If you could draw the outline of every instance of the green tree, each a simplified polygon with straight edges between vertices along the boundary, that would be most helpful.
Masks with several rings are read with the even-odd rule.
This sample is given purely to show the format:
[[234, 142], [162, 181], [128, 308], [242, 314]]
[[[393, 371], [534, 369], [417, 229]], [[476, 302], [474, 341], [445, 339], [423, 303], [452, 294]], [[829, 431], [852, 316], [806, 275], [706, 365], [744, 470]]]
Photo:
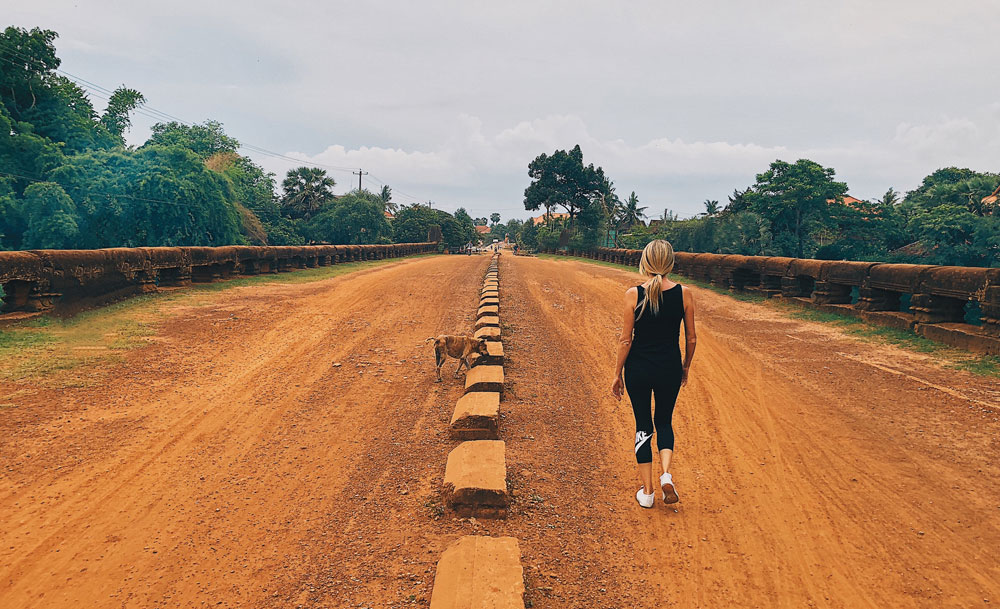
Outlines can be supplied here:
[[328, 177], [324, 169], [303, 166], [289, 171], [282, 183], [284, 193], [280, 204], [285, 216], [294, 219], [303, 219], [307, 220], [331, 202], [334, 197], [332, 190], [335, 185], [333, 177]]
[[531, 249], [538, 249], [538, 228], [533, 221], [530, 219], [524, 224], [518, 239], [519, 243], [524, 247]]
[[308, 221], [308, 233], [313, 241], [337, 244], [369, 244], [390, 242], [392, 230], [385, 216], [383, 207], [370, 197], [359, 196], [358, 191], [353, 191], [330, 205], [323, 208], [315, 217]]
[[978, 218], [963, 206], [946, 203], [918, 211], [910, 221], [907, 228], [916, 235], [929, 253], [930, 262], [940, 264], [949, 264], [967, 266], [981, 266], [989, 261], [985, 260], [985, 252], [978, 249], [975, 243], [975, 233], [978, 223]]
[[746, 195], [750, 201], [750, 209], [770, 222], [774, 242], [782, 250], [776, 253], [804, 258], [811, 231], [822, 225], [828, 214], [829, 201], [841, 200], [847, 191], [847, 184], [833, 180], [835, 172], [807, 159], [801, 159], [793, 164], [778, 160], [772, 163], [767, 171], [757, 175], [757, 180], [750, 193]]
[[123, 144], [124, 140], [124, 134], [131, 126], [131, 113], [145, 103], [145, 97], [137, 90], [120, 87], [113, 92], [109, 99], [105, 112], [101, 118], [101, 122], [107, 130]]
[[201, 124], [187, 125], [179, 122], [157, 123], [151, 129], [151, 136], [143, 146], [178, 146], [188, 149], [204, 160], [216, 154], [227, 152], [235, 153], [240, 147], [239, 141], [227, 135], [220, 122], [209, 120]]
[[706, 210], [705, 215], [710, 217], [716, 215], [720, 212], [720, 208], [718, 200], [713, 200], [705, 199], [704, 205]]
[[499, 213], [494, 212], [490, 216], [490, 220], [492, 224], [493, 225], [497, 225], [500, 221], [501, 217]]
[[967, 168], [950, 167], [940, 169], [925, 177], [919, 187], [906, 195], [904, 202], [904, 209], [911, 214], [923, 210], [927, 210], [939, 205], [956, 205], [964, 207], [971, 213], [980, 217], [992, 215], [994, 209], [983, 205], [983, 201], [1000, 183], [1000, 174], [992, 173], [980, 173]]
[[60, 142], [62, 153], [73, 153], [96, 148], [109, 148], [119, 143], [99, 121], [91, 103], [82, 89], [70, 80], [55, 73], [60, 64], [53, 44], [58, 35], [53, 31], [36, 28], [29, 30], [8, 26], [0, 35], [0, 100], [18, 133], [32, 133], [54, 142]]
[[751, 201], [749, 196], [753, 189], [749, 187], [744, 190], [734, 189], [733, 193], [728, 198], [728, 203], [724, 209], [720, 212], [722, 215], [738, 213], [749, 209]]
[[29, 249], [62, 249], [74, 247], [78, 237], [79, 229], [78, 217], [74, 202], [58, 184], [46, 182], [32, 184], [25, 191], [23, 206], [23, 215], [26, 221], [27, 229], [24, 235], [24, 246]]
[[378, 195], [379, 198], [382, 202], [383, 208], [390, 213], [395, 213], [398, 209], [398, 205], [392, 201], [392, 189], [387, 185], [383, 185]]
[[526, 210], [537, 210], [543, 207], [547, 216], [555, 206], [563, 207], [570, 216], [570, 225], [574, 225], [577, 215], [597, 202], [602, 195], [609, 193], [609, 183], [600, 167], [595, 168], [593, 164], [584, 167], [582, 149], [577, 145], [571, 151], [556, 150], [551, 156], [543, 153], [537, 157], [529, 164], [528, 173], [532, 181], [525, 191], [524, 204]]
[[623, 204], [621, 212], [621, 226], [624, 230], [628, 230], [633, 226], [642, 222], [645, 217], [645, 210], [648, 208], [644, 206], [640, 207], [638, 198], [634, 190]]
[[895, 188], [890, 187], [879, 201], [882, 206], [889, 206], [891, 207], [899, 204], [900, 200], [899, 193], [893, 189]]
[[462, 206], [455, 211], [453, 216], [460, 229], [459, 239], [463, 245], [474, 242], [476, 238], [476, 232], [473, 220], [466, 210]]

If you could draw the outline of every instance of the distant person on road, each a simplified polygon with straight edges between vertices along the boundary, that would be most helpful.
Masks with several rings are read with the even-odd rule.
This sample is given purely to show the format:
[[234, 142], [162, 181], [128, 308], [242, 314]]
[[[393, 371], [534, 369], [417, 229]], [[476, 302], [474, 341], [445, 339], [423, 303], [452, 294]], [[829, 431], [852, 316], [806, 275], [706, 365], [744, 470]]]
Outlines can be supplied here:
[[[636, 428], [634, 448], [642, 487], [636, 492], [636, 499], [642, 508], [651, 508], [655, 501], [651, 445], [654, 428], [663, 472], [659, 479], [662, 499], [667, 504], [676, 503], [679, 499], [670, 471], [674, 442], [672, 416], [679, 389], [686, 384], [696, 345], [694, 301], [689, 289], [667, 278], [674, 265], [675, 259], [672, 246], [665, 240], [654, 240], [644, 248], [639, 265], [639, 272], [648, 279], [645, 283], [628, 289], [625, 294], [623, 329], [620, 338], [612, 394], [620, 401], [625, 388], [632, 405]], [[685, 354], [682, 364], [679, 344], [680, 322], [684, 323], [686, 343]], [[652, 413], [651, 399], [655, 394], [655, 414]]]

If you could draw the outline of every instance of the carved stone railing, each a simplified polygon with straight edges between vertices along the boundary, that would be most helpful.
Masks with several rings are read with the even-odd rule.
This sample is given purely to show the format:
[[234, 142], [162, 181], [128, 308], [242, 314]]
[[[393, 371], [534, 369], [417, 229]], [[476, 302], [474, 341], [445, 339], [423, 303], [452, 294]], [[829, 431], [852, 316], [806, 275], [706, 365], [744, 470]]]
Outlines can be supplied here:
[[20, 312], [71, 311], [135, 294], [154, 292], [161, 286], [182, 286], [195, 282], [207, 282], [239, 276], [275, 273], [355, 261], [383, 259], [437, 251], [437, 243], [410, 243], [386, 245], [250, 246], [115, 248], [91, 250], [54, 250], [0, 251], [0, 283], [4, 294], [0, 303], [0, 313]]
[[[978, 352], [1000, 355], [1000, 269], [849, 261], [828, 261], [807, 259], [677, 252], [674, 272], [732, 290], [755, 292], [768, 297], [779, 296], [829, 311], [851, 315], [873, 322], [908, 330], [937, 341]], [[637, 267], [641, 254], [640, 250], [598, 248], [590, 251], [570, 250], [553, 253], [583, 257]], [[968, 310], [970, 303], [978, 304], [978, 312]]]

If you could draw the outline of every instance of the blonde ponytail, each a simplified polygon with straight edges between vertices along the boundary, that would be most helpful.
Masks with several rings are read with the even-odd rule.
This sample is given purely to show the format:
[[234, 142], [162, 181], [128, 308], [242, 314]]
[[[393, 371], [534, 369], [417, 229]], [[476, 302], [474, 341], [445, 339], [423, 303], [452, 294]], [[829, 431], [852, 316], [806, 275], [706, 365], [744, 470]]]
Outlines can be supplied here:
[[639, 307], [639, 313], [637, 317], [641, 317], [647, 307], [647, 303], [652, 310], [654, 315], [658, 315], [662, 288], [662, 277], [671, 271], [675, 262], [674, 252], [670, 243], [664, 240], [654, 240], [647, 244], [643, 251], [639, 265], [640, 273], [648, 277], [652, 277], [649, 287], [645, 290], [645, 294]]

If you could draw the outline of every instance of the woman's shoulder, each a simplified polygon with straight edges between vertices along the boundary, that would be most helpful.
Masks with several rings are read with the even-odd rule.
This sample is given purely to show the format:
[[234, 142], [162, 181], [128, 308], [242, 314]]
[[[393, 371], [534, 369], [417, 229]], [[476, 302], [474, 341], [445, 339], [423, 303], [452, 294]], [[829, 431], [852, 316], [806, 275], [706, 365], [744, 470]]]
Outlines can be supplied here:
[[677, 284], [681, 286], [682, 297], [683, 297], [685, 303], [693, 302], [693, 293], [689, 287], [682, 284]]
[[632, 286], [627, 289], [625, 293], [625, 300], [627, 304], [632, 302], [633, 306], [638, 302], [638, 288], [642, 286]]

